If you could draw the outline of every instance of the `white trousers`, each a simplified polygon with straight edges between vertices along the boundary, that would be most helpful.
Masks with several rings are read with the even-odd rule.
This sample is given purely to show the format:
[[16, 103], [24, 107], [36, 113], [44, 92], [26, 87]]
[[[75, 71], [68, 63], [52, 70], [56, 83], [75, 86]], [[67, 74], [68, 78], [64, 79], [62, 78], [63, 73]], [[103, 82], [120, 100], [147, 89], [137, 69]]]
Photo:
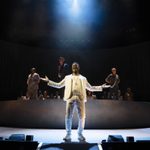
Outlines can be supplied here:
[[78, 116], [78, 134], [82, 134], [83, 130], [84, 130], [85, 122], [85, 102], [77, 99], [70, 99], [72, 100], [68, 100], [66, 103], [66, 111], [65, 124], [66, 130], [68, 134], [71, 134], [72, 124], [72, 120], [74, 112], [75, 108], [76, 109]]

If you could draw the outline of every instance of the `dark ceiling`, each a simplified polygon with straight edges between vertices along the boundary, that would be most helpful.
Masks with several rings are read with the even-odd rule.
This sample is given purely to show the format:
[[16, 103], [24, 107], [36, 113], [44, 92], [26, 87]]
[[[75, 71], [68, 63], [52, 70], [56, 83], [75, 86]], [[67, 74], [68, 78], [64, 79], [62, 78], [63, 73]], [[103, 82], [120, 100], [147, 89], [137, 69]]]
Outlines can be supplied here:
[[[73, 26], [67, 19], [68, 15], [64, 13], [65, 9], [61, 11], [61, 6], [68, 8], [63, 6], [68, 2], [74, 0], [10, 0], [6, 0], [0, 4], [1, 9], [0, 28], [0, 40], [4, 40], [17, 43], [33, 46], [53, 48], [74, 48], [72, 47], [81, 48], [110, 48], [120, 46], [124, 46], [141, 42], [150, 40], [149, 8], [148, 1], [132, 0], [83, 0], [90, 4], [82, 7], [82, 18], [72, 18], [71, 22], [74, 20]], [[86, 30], [88, 33], [88, 37], [85, 33]], [[84, 36], [81, 34], [84, 30]], [[91, 9], [88, 8], [92, 5]], [[70, 30], [66, 28], [71, 28]]]

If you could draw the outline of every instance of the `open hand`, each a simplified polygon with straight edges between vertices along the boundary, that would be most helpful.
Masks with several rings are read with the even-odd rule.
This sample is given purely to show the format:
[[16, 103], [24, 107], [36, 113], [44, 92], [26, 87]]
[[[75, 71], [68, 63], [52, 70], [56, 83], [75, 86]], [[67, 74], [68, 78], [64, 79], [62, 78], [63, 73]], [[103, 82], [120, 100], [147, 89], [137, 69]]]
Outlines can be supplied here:
[[45, 82], [49, 82], [49, 79], [46, 75], [45, 78], [41, 78], [41, 80]]
[[111, 86], [106, 84], [106, 83], [104, 84], [102, 84], [102, 88], [109, 88]]

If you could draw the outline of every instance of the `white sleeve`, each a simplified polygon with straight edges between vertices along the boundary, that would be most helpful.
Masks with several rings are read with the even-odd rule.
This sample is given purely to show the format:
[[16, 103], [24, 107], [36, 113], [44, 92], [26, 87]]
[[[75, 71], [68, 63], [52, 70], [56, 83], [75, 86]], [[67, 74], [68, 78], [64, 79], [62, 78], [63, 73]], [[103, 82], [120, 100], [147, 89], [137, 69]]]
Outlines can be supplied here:
[[63, 80], [58, 83], [50, 80], [49, 81], [47, 84], [49, 86], [60, 89], [61, 88], [65, 86], [65, 77]]
[[101, 85], [99, 86], [91, 86], [89, 82], [88, 82], [86, 78], [86, 89], [93, 92], [95, 91], [99, 91], [99, 92], [103, 91], [103, 89]]

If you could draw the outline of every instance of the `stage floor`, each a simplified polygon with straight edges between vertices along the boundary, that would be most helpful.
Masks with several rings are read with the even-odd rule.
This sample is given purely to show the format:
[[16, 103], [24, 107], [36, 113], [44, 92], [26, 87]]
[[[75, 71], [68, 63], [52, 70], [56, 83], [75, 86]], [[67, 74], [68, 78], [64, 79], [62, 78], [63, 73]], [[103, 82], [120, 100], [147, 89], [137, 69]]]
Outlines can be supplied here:
[[[65, 130], [61, 129], [39, 129], [21, 128], [2, 127], [0, 127], [0, 137], [3, 137], [4, 139], [8, 139], [11, 134], [18, 134], [33, 135], [34, 139], [33, 140], [38, 142], [41, 143], [49, 143], [51, 144], [56, 143], [60, 143], [65, 142], [62, 140], [66, 133]], [[126, 141], [126, 137], [129, 136], [133, 136], [135, 141], [140, 140], [150, 140], [150, 128], [139, 128], [137, 129], [110, 129], [105, 130], [105, 129], [94, 130], [92, 129], [84, 130], [84, 135], [86, 138], [86, 142], [91, 143], [96, 143], [100, 144], [102, 141], [103, 140], [107, 140], [108, 136], [111, 135], [121, 135], [124, 139], [125, 143]], [[78, 142], [77, 137], [77, 130], [73, 129], [75, 130], [72, 130], [72, 142]]]

